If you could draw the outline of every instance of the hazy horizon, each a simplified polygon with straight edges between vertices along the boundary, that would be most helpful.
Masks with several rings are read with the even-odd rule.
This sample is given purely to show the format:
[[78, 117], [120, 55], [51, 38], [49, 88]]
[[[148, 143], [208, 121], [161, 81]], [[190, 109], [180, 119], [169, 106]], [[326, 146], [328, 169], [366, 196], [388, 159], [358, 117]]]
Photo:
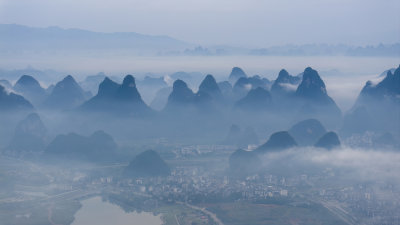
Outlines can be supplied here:
[[141, 224], [152, 225], [220, 225], [300, 224], [315, 225], [400, 225], [400, 0], [394, 0], [201, 0], [118, 0], [112, 1], [86, 0], [78, 1], [56, 0], [0, 0], [0, 224], [39, 225]]
[[75, 28], [101, 32], [134, 32], [151, 35], [166, 35], [190, 43], [209, 46], [222, 45], [253, 48], [292, 44], [299, 45], [316, 43], [356, 45], [360, 46], [399, 42], [400, 32], [396, 27], [400, 27], [400, 17], [397, 12], [400, 7], [400, 2], [393, 0], [383, 1], [363, 1], [359, 0], [345, 1], [319, 1], [315, 0], [303, 2], [286, 0], [282, 1], [273, 0], [269, 1], [252, 0], [251, 2], [239, 0], [231, 1], [188, 1], [176, 0], [165, 2], [153, 1], [130, 1], [120, 0], [109, 3], [87, 0], [78, 2], [62, 1], [55, 2], [47, 0], [32, 1], [22, 0], [18, 1], [0, 0], [0, 23], [18, 24], [36, 27], [58, 26], [64, 28]]

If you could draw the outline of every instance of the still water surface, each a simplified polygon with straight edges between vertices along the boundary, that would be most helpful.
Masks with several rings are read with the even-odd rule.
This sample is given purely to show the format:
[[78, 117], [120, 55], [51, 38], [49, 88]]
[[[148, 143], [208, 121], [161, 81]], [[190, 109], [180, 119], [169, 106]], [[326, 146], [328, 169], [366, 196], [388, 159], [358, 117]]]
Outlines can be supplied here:
[[89, 225], [93, 224], [98, 225], [161, 225], [162, 221], [159, 215], [155, 216], [151, 213], [143, 212], [139, 213], [135, 212], [126, 213], [123, 209], [116, 205], [112, 204], [108, 202], [103, 202], [100, 197], [95, 197], [82, 201], [82, 207], [75, 215], [75, 219], [72, 225]]

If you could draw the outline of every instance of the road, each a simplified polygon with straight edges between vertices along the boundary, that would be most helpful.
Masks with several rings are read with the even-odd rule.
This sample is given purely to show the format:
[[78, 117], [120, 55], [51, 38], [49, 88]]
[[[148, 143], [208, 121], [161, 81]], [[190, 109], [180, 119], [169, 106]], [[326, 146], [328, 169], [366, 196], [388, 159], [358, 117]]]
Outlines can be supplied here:
[[98, 191], [87, 191], [79, 189], [75, 189], [75, 190], [65, 192], [55, 195], [45, 197], [41, 199], [38, 200], [47, 202], [52, 201], [52, 202], [56, 201], [65, 200], [69, 200], [78, 199], [87, 196], [97, 194], [100, 192]]
[[192, 208], [192, 209], [201, 211], [212, 218], [218, 225], [224, 225], [222, 221], [216, 216], [217, 215], [209, 211], [205, 208], [203, 208], [196, 206], [186, 203], [181, 202], [177, 202], [177, 203], [186, 205], [188, 207]]
[[180, 224], [176, 215], [175, 213], [174, 215], [177, 225], [181, 225]]
[[321, 200], [317, 200], [317, 202], [321, 204], [332, 213], [341, 219], [345, 222], [350, 225], [355, 225], [359, 224], [355, 218], [351, 215], [344, 209], [341, 207], [339, 203], [331, 201]]

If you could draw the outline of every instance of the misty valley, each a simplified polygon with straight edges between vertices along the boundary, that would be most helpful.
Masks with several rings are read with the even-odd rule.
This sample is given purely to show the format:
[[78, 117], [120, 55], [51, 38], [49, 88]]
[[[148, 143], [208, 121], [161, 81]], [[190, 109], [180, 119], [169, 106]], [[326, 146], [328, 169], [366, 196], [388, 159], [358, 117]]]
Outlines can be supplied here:
[[[202, 72], [177, 72], [162, 76], [108, 75], [100, 73], [79, 79], [73, 75], [63, 75], [62, 79], [52, 82], [37, 73], [17, 74], [0, 69], [0, 224], [43, 225], [123, 224], [176, 225], [214, 224], [218, 225], [295, 224], [400, 224], [400, 66], [393, 68], [382, 68], [381, 74], [374, 74], [374, 80], [364, 80], [358, 85], [363, 87], [357, 96], [347, 96], [352, 100], [350, 109], [342, 109], [330, 94], [329, 83], [323, 80], [333, 78], [308, 66], [299, 75], [283, 68], [272, 80], [260, 75], [251, 75], [239, 67], [234, 67], [223, 76], [215, 76]], [[335, 87], [339, 93], [345, 84]]]

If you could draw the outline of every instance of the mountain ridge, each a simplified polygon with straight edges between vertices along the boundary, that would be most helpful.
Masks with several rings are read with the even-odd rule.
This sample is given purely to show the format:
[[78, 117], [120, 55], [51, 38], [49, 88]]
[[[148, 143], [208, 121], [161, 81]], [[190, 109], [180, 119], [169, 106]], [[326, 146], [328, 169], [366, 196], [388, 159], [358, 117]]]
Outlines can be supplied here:
[[127, 50], [133, 51], [142, 50], [172, 50], [188, 48], [192, 46], [192, 44], [164, 35], [147, 35], [134, 32], [98, 32], [74, 28], [66, 29], [58, 27], [47, 27], [43, 28], [26, 26], [15, 24], [0, 24], [0, 33], [3, 33], [0, 37], [0, 49], [16, 52], [23, 51], [33, 51], [37, 50], [41, 51], [54, 50], [70, 51], [99, 50]]

